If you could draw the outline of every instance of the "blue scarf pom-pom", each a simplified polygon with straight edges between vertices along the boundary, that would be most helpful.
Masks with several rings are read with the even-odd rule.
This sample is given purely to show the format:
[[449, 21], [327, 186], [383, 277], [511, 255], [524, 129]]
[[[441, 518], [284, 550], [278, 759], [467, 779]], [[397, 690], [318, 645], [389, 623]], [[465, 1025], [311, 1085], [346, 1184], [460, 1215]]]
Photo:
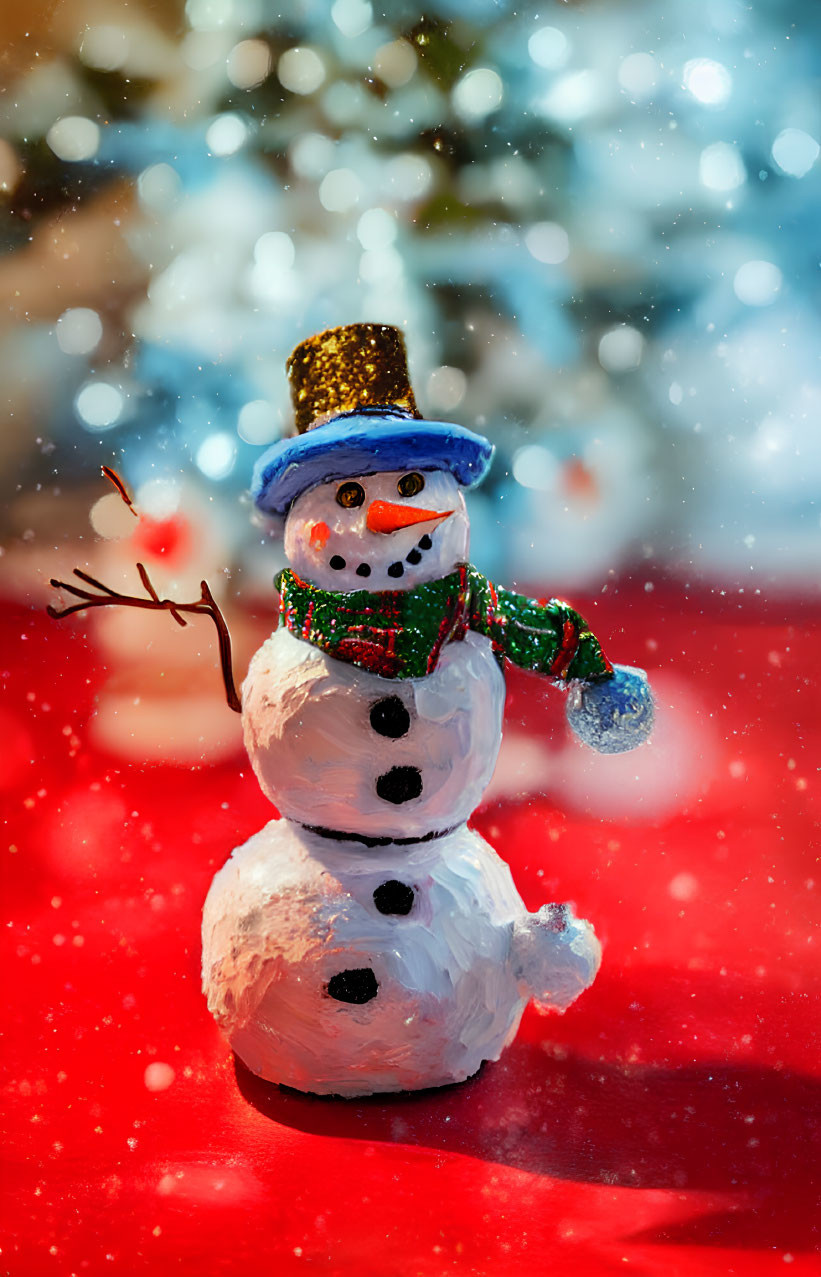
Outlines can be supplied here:
[[643, 670], [616, 664], [612, 678], [576, 687], [570, 691], [567, 709], [567, 719], [571, 728], [581, 741], [599, 753], [612, 754], [626, 752], [645, 742], [651, 733], [654, 721], [654, 702], [647, 676]]

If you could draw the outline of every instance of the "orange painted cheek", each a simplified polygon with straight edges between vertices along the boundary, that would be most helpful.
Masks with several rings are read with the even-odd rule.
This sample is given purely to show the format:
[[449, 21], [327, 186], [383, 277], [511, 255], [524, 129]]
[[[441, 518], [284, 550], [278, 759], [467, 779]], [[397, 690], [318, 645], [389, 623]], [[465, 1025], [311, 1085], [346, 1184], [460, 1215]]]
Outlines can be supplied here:
[[310, 546], [315, 549], [320, 550], [326, 545], [330, 535], [330, 530], [327, 524], [323, 521], [311, 525], [308, 536]]

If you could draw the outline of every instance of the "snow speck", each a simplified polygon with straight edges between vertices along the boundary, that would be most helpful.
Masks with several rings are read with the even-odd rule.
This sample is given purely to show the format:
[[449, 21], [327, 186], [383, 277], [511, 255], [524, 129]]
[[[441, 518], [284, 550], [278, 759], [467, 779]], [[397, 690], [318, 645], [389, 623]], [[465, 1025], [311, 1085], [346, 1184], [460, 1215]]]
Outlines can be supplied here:
[[686, 872], [682, 872], [674, 877], [668, 885], [668, 892], [674, 900], [685, 902], [691, 901], [698, 894], [699, 884], [695, 876]]
[[172, 1066], [163, 1062], [155, 1061], [147, 1066], [144, 1073], [144, 1083], [147, 1089], [152, 1092], [159, 1092], [167, 1090], [174, 1082], [176, 1075]]

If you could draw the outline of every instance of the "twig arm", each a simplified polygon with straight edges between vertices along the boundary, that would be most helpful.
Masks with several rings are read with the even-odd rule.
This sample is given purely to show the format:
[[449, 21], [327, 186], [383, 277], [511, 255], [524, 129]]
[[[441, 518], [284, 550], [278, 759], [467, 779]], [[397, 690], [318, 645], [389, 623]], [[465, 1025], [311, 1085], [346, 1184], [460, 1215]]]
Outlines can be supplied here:
[[137, 570], [149, 597], [130, 596], [118, 593], [79, 569], [74, 569], [74, 575], [102, 593], [94, 594], [72, 583], [52, 579], [50, 583], [54, 588], [63, 590], [82, 601], [60, 610], [49, 604], [46, 609], [48, 615], [54, 619], [62, 619], [77, 612], [96, 607], [119, 605], [151, 610], [164, 610], [169, 612], [180, 626], [188, 624], [180, 613], [207, 614], [213, 619], [217, 631], [221, 669], [227, 702], [232, 711], [241, 712], [241, 701], [234, 684], [230, 633], [224, 617], [206, 582], [202, 580], [200, 600], [190, 603], [179, 603], [173, 600], [160, 598], [143, 564], [137, 563]]
[[233, 674], [231, 640], [227, 624], [221, 611], [209, 588], [207, 581], [201, 581], [202, 601], [205, 605], [204, 610], [210, 614], [217, 630], [220, 660], [227, 702], [230, 708], [237, 712], [242, 710], [241, 702], [234, 683]]

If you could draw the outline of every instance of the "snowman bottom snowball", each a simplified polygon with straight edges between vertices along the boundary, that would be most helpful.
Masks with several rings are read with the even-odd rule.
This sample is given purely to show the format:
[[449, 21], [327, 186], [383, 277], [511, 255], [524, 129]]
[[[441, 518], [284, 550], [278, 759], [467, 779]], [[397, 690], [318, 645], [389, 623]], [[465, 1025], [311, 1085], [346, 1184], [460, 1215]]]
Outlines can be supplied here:
[[464, 825], [436, 840], [374, 848], [330, 840], [286, 819], [273, 821], [236, 851], [214, 879], [205, 905], [203, 923], [203, 981], [209, 1008], [242, 1062], [259, 1077], [308, 1092], [349, 1097], [441, 1086], [467, 1079], [486, 1061], [496, 1060], [514, 1036], [529, 999], [562, 1011], [595, 979], [601, 951], [591, 925], [575, 918], [566, 906], [550, 905], [532, 915], [526, 911], [506, 864], [479, 835]]

